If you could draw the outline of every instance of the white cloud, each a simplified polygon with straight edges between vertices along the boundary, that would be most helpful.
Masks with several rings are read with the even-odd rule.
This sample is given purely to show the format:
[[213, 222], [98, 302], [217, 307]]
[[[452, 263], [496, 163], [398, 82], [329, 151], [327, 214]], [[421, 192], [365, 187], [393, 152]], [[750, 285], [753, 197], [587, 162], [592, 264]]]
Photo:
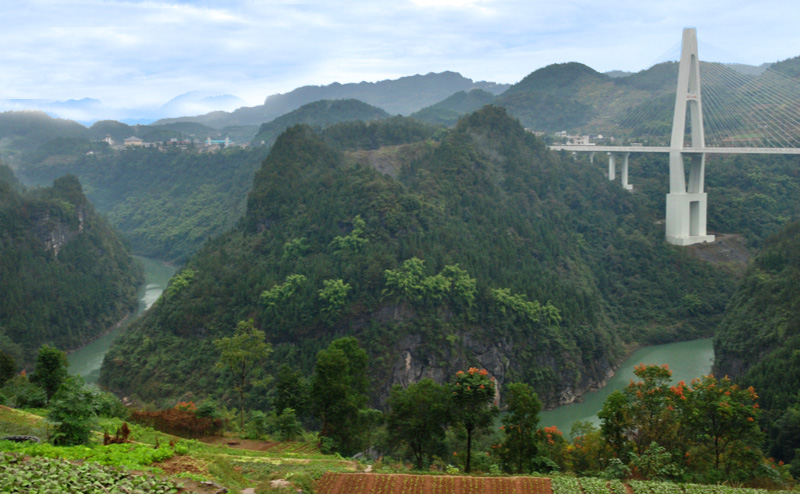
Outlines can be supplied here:
[[794, 24], [800, 7], [781, 0], [763, 0], [757, 3], [732, 0], [649, 2], [621, 0], [612, 5], [591, 0], [446, 0], [290, 2], [267, 0], [164, 0], [83, 0], [34, 2], [0, 2], [0, 71], [3, 75], [0, 98], [78, 99], [91, 96], [115, 107], [158, 106], [176, 96], [193, 90], [241, 96], [250, 104], [260, 104], [269, 93], [286, 92], [300, 85], [373, 81], [421, 73], [454, 70], [474, 79], [513, 83], [548, 63], [578, 61], [600, 70], [644, 70], [680, 41], [682, 27], [697, 26], [702, 58], [705, 41], [754, 64], [800, 55], [800, 36]]

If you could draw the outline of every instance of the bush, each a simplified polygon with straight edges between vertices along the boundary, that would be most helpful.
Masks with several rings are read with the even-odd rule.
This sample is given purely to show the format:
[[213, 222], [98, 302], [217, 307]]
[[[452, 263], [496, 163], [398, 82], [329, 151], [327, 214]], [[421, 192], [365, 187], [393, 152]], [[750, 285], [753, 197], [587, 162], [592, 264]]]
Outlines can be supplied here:
[[51, 441], [54, 445], [61, 446], [80, 445], [88, 443], [92, 427], [96, 419], [94, 397], [92, 392], [84, 387], [83, 379], [75, 376], [69, 376], [63, 382], [51, 400], [47, 419], [53, 426], [51, 437]]
[[47, 402], [47, 397], [45, 391], [38, 386], [30, 382], [27, 377], [23, 374], [14, 377], [5, 384], [2, 389], [2, 394], [6, 396], [8, 406], [23, 408], [41, 408], [45, 406]]
[[131, 420], [142, 425], [148, 426], [165, 433], [192, 438], [215, 435], [221, 431], [223, 426], [223, 421], [220, 419], [214, 419], [206, 417], [198, 417], [193, 411], [181, 410], [174, 408], [153, 412], [141, 411], [134, 411], [131, 415]]
[[93, 395], [93, 400], [96, 414], [101, 417], [114, 418], [119, 418], [125, 420], [129, 418], [130, 414], [130, 410], [113, 394], [106, 392], [98, 392]]
[[260, 439], [265, 435], [269, 433], [274, 429], [275, 423], [275, 419], [273, 415], [268, 415], [258, 410], [251, 412], [249, 421], [247, 422], [244, 433], [246, 439]]

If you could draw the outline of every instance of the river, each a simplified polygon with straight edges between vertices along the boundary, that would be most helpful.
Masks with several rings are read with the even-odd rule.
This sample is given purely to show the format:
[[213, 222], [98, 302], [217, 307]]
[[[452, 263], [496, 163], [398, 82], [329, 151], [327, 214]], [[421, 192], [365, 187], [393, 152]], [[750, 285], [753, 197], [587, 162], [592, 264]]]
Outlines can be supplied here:
[[713, 338], [707, 338], [683, 342], [666, 344], [643, 348], [635, 352], [622, 364], [613, 377], [609, 379], [607, 385], [600, 389], [581, 396], [582, 401], [558, 407], [552, 410], [541, 412], [540, 427], [556, 425], [567, 437], [573, 424], [576, 420], [587, 421], [599, 426], [600, 422], [596, 414], [600, 411], [606, 398], [614, 391], [623, 389], [634, 377], [634, 367], [640, 363], [649, 364], [668, 364], [672, 372], [673, 384], [683, 380], [688, 383], [693, 379], [710, 373], [713, 361]]
[[166, 287], [169, 280], [177, 269], [158, 260], [134, 255], [143, 264], [145, 281], [137, 292], [139, 304], [136, 312], [113, 330], [68, 355], [70, 375], [80, 375], [90, 384], [96, 383], [99, 377], [100, 369], [104, 356], [116, 336], [136, 318], [153, 305]]

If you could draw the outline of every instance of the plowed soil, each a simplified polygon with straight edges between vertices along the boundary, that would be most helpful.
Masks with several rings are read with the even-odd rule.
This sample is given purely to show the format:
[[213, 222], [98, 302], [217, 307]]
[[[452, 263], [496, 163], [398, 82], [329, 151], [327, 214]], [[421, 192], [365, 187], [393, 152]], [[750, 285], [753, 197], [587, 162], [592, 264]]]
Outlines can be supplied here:
[[317, 494], [552, 494], [549, 478], [527, 477], [484, 477], [394, 474], [360, 473], [332, 473], [328, 472], [318, 482], [316, 488]]

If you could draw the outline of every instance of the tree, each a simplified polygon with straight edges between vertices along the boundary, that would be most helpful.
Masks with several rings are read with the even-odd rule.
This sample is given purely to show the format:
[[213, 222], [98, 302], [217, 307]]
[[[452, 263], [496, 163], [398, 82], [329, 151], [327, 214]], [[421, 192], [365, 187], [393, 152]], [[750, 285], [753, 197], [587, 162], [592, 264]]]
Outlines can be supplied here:
[[391, 442], [395, 444], [406, 444], [414, 459], [417, 469], [422, 469], [426, 457], [430, 458], [438, 449], [445, 437], [446, 428], [450, 420], [451, 411], [447, 397], [448, 389], [427, 378], [415, 383], [411, 384], [406, 388], [396, 385], [391, 389], [388, 401], [389, 411], [387, 415], [387, 431]]
[[85, 388], [83, 380], [78, 376], [68, 376], [64, 380], [50, 402], [47, 419], [53, 426], [51, 440], [55, 445], [64, 446], [79, 445], [88, 443], [93, 425], [96, 418], [93, 392]]
[[275, 380], [275, 397], [273, 401], [273, 408], [278, 414], [287, 408], [293, 409], [299, 417], [303, 417], [306, 413], [308, 408], [308, 385], [301, 372], [293, 370], [289, 365], [283, 364], [278, 370]]
[[498, 412], [495, 399], [495, 385], [494, 378], [489, 378], [486, 369], [469, 368], [467, 372], [458, 371], [451, 386], [452, 392], [451, 398], [455, 422], [463, 426], [467, 434], [467, 451], [465, 467], [465, 473], [470, 472], [472, 438], [474, 432], [488, 428]]
[[8, 380], [15, 376], [16, 369], [16, 362], [12, 356], [0, 351], [0, 386], [4, 385]]
[[251, 373], [268, 358], [272, 351], [271, 345], [265, 342], [265, 333], [254, 327], [254, 323], [252, 319], [246, 321], [239, 321], [234, 336], [221, 338], [213, 342], [221, 354], [217, 366], [228, 368], [234, 376], [235, 390], [239, 393], [240, 401], [240, 427], [243, 431], [245, 410], [244, 403], [244, 395]]
[[351, 454], [358, 451], [359, 439], [354, 432], [360, 430], [359, 417], [359, 410], [365, 407], [367, 400], [366, 392], [368, 383], [366, 374], [368, 361], [366, 352], [358, 346], [358, 342], [353, 336], [334, 340], [327, 349], [318, 352], [312, 380], [311, 393], [314, 409], [322, 422], [320, 436], [330, 438], [333, 442], [333, 447], [345, 454]]
[[534, 436], [537, 430], [542, 404], [529, 385], [525, 383], [510, 383], [508, 387], [506, 402], [507, 402], [507, 414], [502, 418], [504, 438], [499, 450], [500, 456], [504, 469], [511, 473], [525, 473], [533, 470], [538, 452]]
[[48, 345], [43, 345], [39, 350], [36, 361], [35, 368], [31, 381], [40, 387], [45, 390], [48, 400], [52, 398], [55, 394], [68, 375], [67, 368], [69, 364], [65, 353], [62, 351]]
[[724, 472], [725, 477], [729, 479], [733, 469], [738, 467], [749, 468], [738, 463], [742, 452], [757, 449], [763, 437], [758, 425], [759, 408], [756, 402], [757, 396], [753, 388], [742, 389], [728, 378], [717, 379], [711, 374], [692, 381], [687, 404], [684, 422], [691, 432], [693, 442], [703, 446], [707, 451], [715, 470]]

